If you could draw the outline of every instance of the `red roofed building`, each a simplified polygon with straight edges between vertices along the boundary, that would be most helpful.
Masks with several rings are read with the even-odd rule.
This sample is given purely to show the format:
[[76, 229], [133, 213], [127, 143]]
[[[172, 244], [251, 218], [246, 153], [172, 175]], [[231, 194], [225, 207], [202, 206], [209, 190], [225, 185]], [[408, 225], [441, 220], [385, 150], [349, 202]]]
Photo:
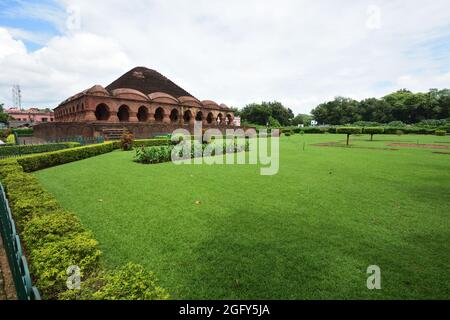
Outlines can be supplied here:
[[174, 129], [181, 128], [192, 129], [195, 121], [201, 121], [203, 126], [225, 128], [234, 126], [234, 112], [224, 104], [219, 104], [210, 100], [201, 101], [156, 71], [142, 67], [138, 67], [129, 71], [106, 87], [96, 85], [77, 94], [67, 99], [54, 109], [55, 115], [55, 122], [51, 124], [42, 124], [35, 127], [35, 136], [45, 139], [50, 139], [75, 136], [93, 137], [102, 135], [106, 136], [105, 132], [121, 128], [133, 133], [136, 138], [147, 138], [155, 134], [171, 133]]

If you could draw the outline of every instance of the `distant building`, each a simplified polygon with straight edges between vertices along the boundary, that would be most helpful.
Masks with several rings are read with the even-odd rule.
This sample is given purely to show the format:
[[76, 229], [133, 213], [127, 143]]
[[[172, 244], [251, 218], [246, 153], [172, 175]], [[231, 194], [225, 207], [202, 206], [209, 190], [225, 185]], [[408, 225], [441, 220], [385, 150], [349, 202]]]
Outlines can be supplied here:
[[50, 122], [54, 122], [54, 113], [49, 109], [45, 109], [31, 108], [26, 110], [22, 110], [17, 108], [9, 108], [4, 111], [12, 118], [9, 124], [13, 127], [26, 126], [32, 126], [36, 124]]

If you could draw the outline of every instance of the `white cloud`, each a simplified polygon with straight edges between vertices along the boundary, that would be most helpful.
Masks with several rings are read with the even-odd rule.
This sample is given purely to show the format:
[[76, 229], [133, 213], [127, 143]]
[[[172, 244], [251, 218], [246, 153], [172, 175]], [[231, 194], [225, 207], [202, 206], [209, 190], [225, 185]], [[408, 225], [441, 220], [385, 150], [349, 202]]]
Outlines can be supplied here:
[[[156, 69], [199, 98], [210, 99], [241, 107], [250, 102], [275, 99], [280, 100], [296, 112], [307, 112], [320, 102], [338, 95], [348, 95], [354, 98], [378, 96], [405, 86], [413, 90], [426, 90], [432, 87], [449, 87], [450, 58], [436, 59], [426, 44], [432, 39], [450, 38], [450, 4], [447, 0], [423, 1], [391, 1], [385, 0], [363, 1], [349, 0], [344, 3], [336, 1], [186, 1], [178, 0], [164, 1], [128, 0], [93, 1], [83, 0], [76, 1], [60, 0], [61, 6], [80, 13], [80, 26], [50, 40], [43, 49], [33, 53], [25, 52], [23, 44], [0, 32], [0, 46], [18, 52], [12, 57], [0, 57], [0, 99], [10, 95], [10, 84], [19, 80], [24, 89], [24, 100], [32, 104], [54, 105], [68, 96], [96, 83], [106, 85], [132, 67], [142, 65]], [[57, 21], [59, 27], [66, 17], [57, 17], [51, 9], [47, 19]], [[381, 15], [374, 19], [373, 13]]]

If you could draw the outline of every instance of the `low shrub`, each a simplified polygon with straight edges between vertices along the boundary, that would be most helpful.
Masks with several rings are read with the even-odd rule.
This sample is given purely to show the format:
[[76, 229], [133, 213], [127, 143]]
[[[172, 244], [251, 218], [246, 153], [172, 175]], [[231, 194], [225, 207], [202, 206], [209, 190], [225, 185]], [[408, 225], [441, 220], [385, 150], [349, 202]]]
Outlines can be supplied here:
[[304, 127], [303, 130], [305, 134], [322, 134], [327, 132], [327, 128], [311, 127]]
[[335, 127], [329, 127], [328, 130], [329, 133], [336, 134], [337, 130], [337, 128]]
[[13, 132], [14, 132], [20, 137], [28, 137], [33, 136], [33, 129], [31, 128], [20, 128], [18, 129], [14, 129]]
[[339, 134], [345, 134], [349, 135], [354, 134], [361, 134], [362, 132], [362, 128], [358, 127], [340, 127], [335, 131]]
[[15, 135], [13, 134], [9, 134], [6, 139], [6, 143], [10, 145], [15, 145], [17, 143], [16, 140]]
[[79, 147], [81, 143], [71, 142], [66, 143], [56, 143], [52, 144], [32, 145], [8, 146], [0, 148], [0, 158], [3, 157], [17, 156], [24, 155], [42, 153], [56, 151], [70, 148]]
[[134, 139], [132, 134], [130, 133], [126, 133], [122, 135], [120, 142], [120, 146], [123, 151], [129, 151], [133, 149]]
[[363, 129], [363, 133], [366, 134], [370, 134], [371, 136], [371, 141], [373, 141], [373, 135], [377, 134], [381, 134], [384, 133], [384, 128], [382, 127], [364, 127]]
[[397, 131], [402, 130], [405, 128], [395, 127], [386, 127], [384, 131], [385, 134], [397, 134]]
[[143, 147], [136, 149], [136, 153], [134, 159], [135, 162], [146, 164], [154, 164], [158, 163], [167, 162], [171, 160], [171, 154], [173, 147], [171, 146], [158, 146], [154, 147]]
[[146, 271], [142, 266], [132, 263], [128, 263], [123, 267], [103, 273], [86, 281], [81, 283], [80, 290], [70, 290], [63, 293], [58, 297], [63, 300], [164, 300], [169, 299], [169, 295], [166, 290], [159, 286], [158, 281], [154, 273]]
[[177, 143], [178, 142], [172, 142], [170, 139], [166, 138], [159, 138], [157, 139], [139, 139], [134, 141], [134, 146], [137, 147], [142, 147], [161, 146], [166, 146]]
[[17, 159], [18, 163], [22, 166], [25, 172], [32, 172], [43, 169], [63, 164], [88, 158], [113, 151], [118, 146], [112, 142], [104, 142], [106, 143], [86, 146], [39, 154], [21, 157]]
[[[171, 161], [174, 148], [177, 148], [175, 152], [179, 152], [178, 156], [180, 160], [183, 159], [183, 145], [180, 144], [176, 146], [171, 145], [169, 146], [143, 147], [136, 149], [136, 153], [134, 159], [135, 162], [146, 164], [153, 164]], [[221, 148], [219, 144], [220, 154], [248, 151], [250, 146], [248, 139], [245, 140], [245, 143], [240, 143], [236, 138], [233, 143], [226, 140], [222, 142], [223, 144]], [[209, 147], [212, 156], [219, 155], [216, 153], [217, 149], [214, 145], [218, 142], [213, 141], [209, 144], [205, 143], [201, 144], [197, 141], [191, 142], [191, 151], [188, 157], [190, 159], [203, 156], [204, 149]]]
[[350, 135], [355, 134], [361, 134], [362, 132], [362, 128], [358, 127], [339, 127], [338, 129], [337, 127], [336, 133], [341, 134], [346, 134], [347, 136], [347, 140], [346, 144], [349, 145], [349, 141]]
[[86, 279], [96, 274], [100, 268], [100, 259], [101, 253], [98, 247], [97, 241], [93, 239], [89, 232], [84, 232], [80, 233], [76, 233], [62, 237], [57, 241], [44, 242], [42, 245], [32, 249], [29, 254], [30, 264], [30, 268], [33, 274], [37, 275], [36, 286], [45, 294], [47, 298], [57, 298], [59, 293], [66, 290], [67, 272], [67, 268], [71, 266], [77, 266], [80, 268], [81, 278]]
[[53, 212], [35, 216], [30, 219], [23, 231], [22, 236], [28, 248], [37, 248], [48, 242], [55, 242], [67, 236], [72, 236], [78, 233], [85, 231], [80, 221], [76, 216], [69, 212], [61, 209], [56, 209]]
[[436, 136], [444, 136], [446, 135], [446, 131], [442, 130], [436, 130], [435, 133]]

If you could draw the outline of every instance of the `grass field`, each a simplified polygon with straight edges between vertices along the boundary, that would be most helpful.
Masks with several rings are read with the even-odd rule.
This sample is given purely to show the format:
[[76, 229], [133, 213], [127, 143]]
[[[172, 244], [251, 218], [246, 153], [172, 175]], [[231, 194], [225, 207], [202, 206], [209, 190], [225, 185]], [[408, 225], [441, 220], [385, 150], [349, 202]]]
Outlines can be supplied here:
[[[63, 206], [77, 214], [99, 241], [107, 264], [112, 267], [131, 261], [139, 263], [156, 273], [162, 284], [175, 299], [393, 299], [450, 298], [450, 154], [433, 154], [450, 151], [450, 137], [422, 136], [375, 136], [376, 141], [370, 142], [367, 136], [352, 137], [354, 148], [311, 146], [316, 143], [343, 141], [345, 136], [328, 134], [282, 137], [280, 149], [280, 172], [274, 176], [261, 176], [256, 165], [187, 165], [177, 166], [172, 164], [144, 165], [132, 162], [134, 152], [119, 151], [35, 173], [46, 189], [53, 193]], [[370, 265], [381, 266], [382, 290], [368, 290], [366, 269]], [[406, 148], [385, 146], [397, 142], [416, 144], [434, 143], [449, 146], [446, 151], [412, 147]], [[382, 148], [395, 148], [399, 150], [386, 150]]]

